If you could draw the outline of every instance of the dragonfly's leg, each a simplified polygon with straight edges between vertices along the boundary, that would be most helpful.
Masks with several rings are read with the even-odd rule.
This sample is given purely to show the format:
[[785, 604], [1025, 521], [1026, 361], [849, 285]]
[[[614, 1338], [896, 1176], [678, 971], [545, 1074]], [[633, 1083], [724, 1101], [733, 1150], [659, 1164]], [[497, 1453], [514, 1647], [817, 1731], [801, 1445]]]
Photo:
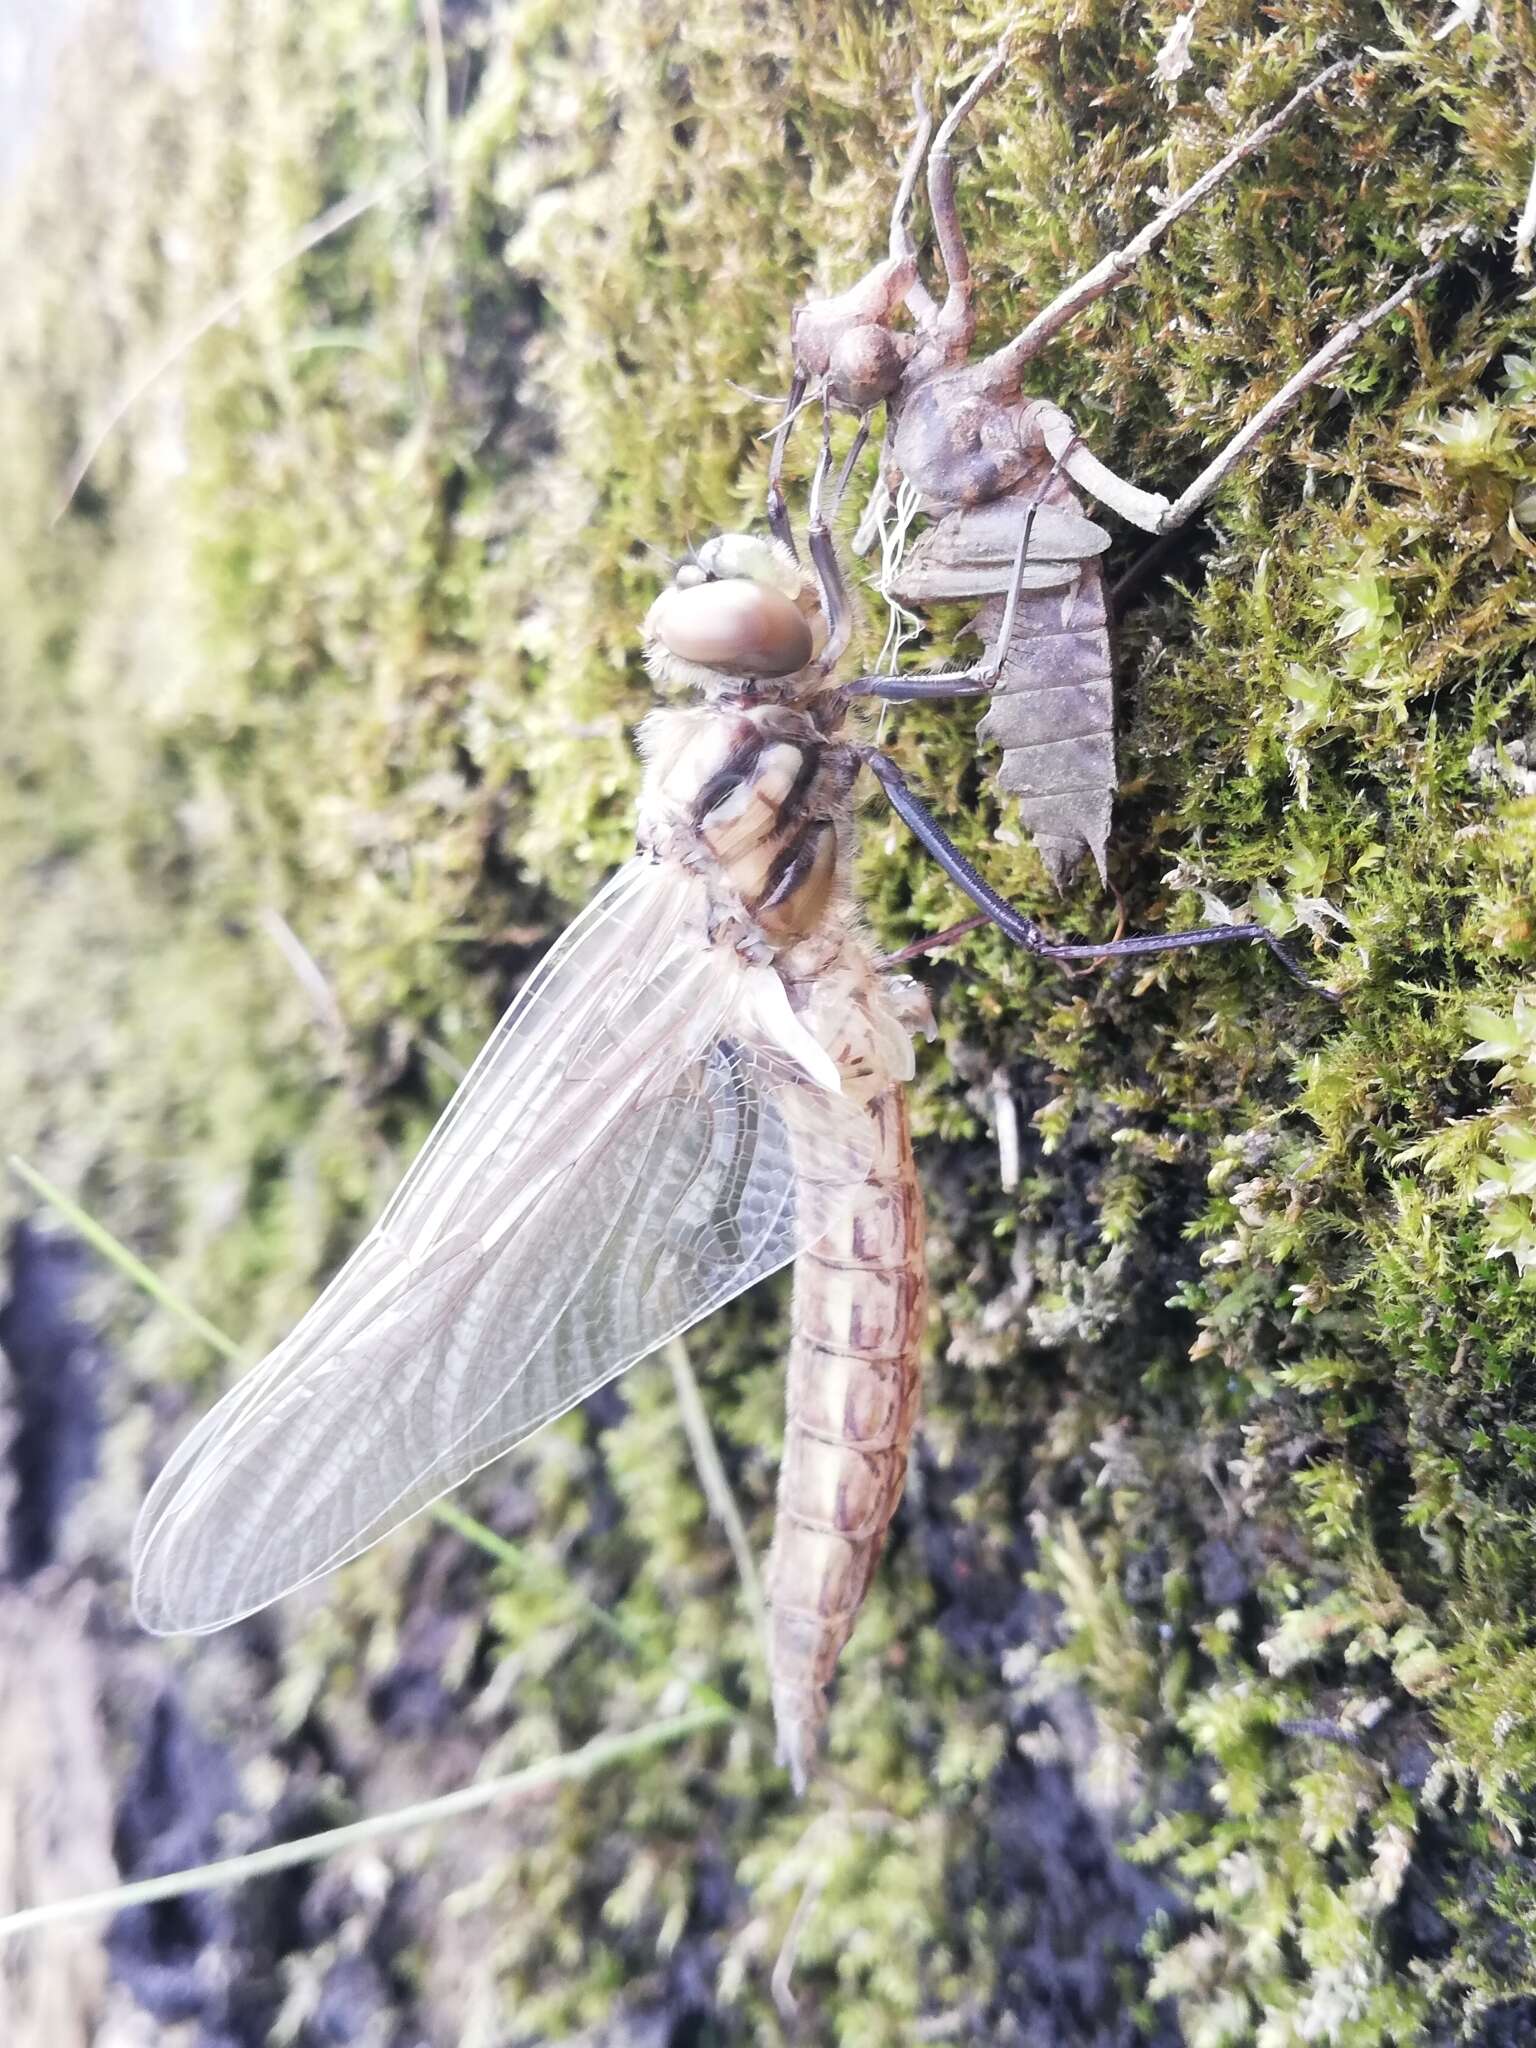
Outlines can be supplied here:
[[841, 694], [847, 698], [859, 697], [894, 703], [911, 702], [941, 702], [954, 699], [989, 695], [993, 687], [990, 681], [975, 680], [970, 670], [958, 669], [950, 673], [941, 672], [928, 675], [873, 675], [855, 678], [841, 687]]
[[1004, 68], [1005, 51], [1000, 47], [951, 109], [941, 125], [927, 162], [927, 179], [931, 213], [940, 257], [948, 280], [947, 298], [930, 326], [950, 362], [963, 361], [969, 354], [976, 323], [971, 301], [973, 289], [970, 261], [960, 224], [955, 199], [954, 166], [950, 148], [955, 132]]
[[[818, 582], [822, 608], [829, 634], [817, 665], [824, 675], [831, 673], [845, 653], [852, 633], [853, 614], [824, 503], [826, 480], [831, 466], [830, 413], [823, 409], [822, 450], [812, 482], [807, 533], [808, 550]], [[861, 425], [838, 488], [838, 496], [866, 436]]]
[[1160, 210], [1136, 235], [1066, 287], [1012, 341], [989, 358], [990, 383], [1000, 392], [1016, 391], [1024, 367], [1049, 344], [1077, 313], [1112, 292], [1129, 276], [1174, 223], [1201, 203], [1240, 163], [1266, 145], [1306, 103], [1350, 69], [1351, 60], [1341, 58], [1292, 95], [1286, 103], [1237, 142], [1217, 162]]
[[877, 964], [882, 970], [888, 970], [930, 953], [946, 949], [992, 921], [984, 914], [978, 913], [938, 932], [926, 935], [891, 953], [879, 956]]
[[873, 748], [864, 748], [859, 755], [875, 775], [893, 809], [956, 885], [1006, 936], [1036, 957], [1059, 960], [1110, 960], [1163, 954], [1198, 947], [1236, 942], [1256, 942], [1267, 946], [1290, 976], [1308, 990], [1337, 1001], [1331, 992], [1305, 975], [1273, 933], [1259, 923], [1207, 926], [1176, 933], [1141, 935], [1097, 944], [1053, 941], [1037, 922], [999, 896], [954, 846], [936, 819], [910, 788], [896, 764]]
[[1165, 534], [1185, 524], [1204, 504], [1256, 441], [1336, 364], [1353, 351], [1365, 334], [1401, 307], [1414, 293], [1444, 271], [1445, 264], [1437, 260], [1415, 273], [1387, 297], [1347, 322], [1266, 402], [1240, 432], [1227, 443], [1162, 515], [1155, 530]]
[[767, 498], [767, 517], [771, 533], [798, 561], [798, 556], [783, 489], [782, 476], [785, 451], [789, 435], [805, 394], [806, 380], [804, 373], [797, 371], [793, 377], [781, 420], [775, 433], [770, 456]]

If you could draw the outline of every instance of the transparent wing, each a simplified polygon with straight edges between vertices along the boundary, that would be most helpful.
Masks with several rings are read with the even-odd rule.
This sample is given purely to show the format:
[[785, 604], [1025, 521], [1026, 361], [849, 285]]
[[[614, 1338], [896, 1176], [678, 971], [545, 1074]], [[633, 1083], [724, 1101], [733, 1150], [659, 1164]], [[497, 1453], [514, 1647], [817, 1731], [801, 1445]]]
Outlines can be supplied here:
[[561, 940], [497, 1029], [379, 1223], [289, 1338], [228, 1394], [174, 1454], [148, 1498], [134, 1544], [135, 1607], [150, 1629], [201, 1632], [234, 1620], [353, 1556], [473, 1471], [821, 1236], [868, 1168], [868, 1120], [788, 1055], [765, 1022], [783, 1000], [775, 977], [706, 942], [699, 884], [675, 871], [631, 862]]

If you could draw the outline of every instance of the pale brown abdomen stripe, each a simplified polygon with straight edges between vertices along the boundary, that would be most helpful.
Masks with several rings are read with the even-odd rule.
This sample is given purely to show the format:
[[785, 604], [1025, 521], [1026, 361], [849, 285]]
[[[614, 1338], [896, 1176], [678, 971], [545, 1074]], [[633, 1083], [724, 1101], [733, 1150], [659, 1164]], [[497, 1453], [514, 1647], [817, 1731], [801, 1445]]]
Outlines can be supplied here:
[[802, 1791], [827, 1711], [827, 1690], [861, 1606], [904, 1484], [908, 1452], [919, 1406], [919, 1362], [926, 1307], [923, 1213], [902, 1089], [892, 1086], [867, 1105], [877, 1133], [872, 1168], [849, 1213], [796, 1263], [785, 1442], [774, 1537], [767, 1573], [770, 1673], [780, 1758]]

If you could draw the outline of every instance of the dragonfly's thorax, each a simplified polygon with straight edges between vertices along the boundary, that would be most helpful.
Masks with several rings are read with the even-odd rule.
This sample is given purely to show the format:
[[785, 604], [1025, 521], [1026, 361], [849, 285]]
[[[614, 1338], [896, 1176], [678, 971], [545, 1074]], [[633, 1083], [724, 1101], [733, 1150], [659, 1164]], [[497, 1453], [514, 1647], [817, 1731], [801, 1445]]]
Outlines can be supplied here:
[[640, 744], [648, 765], [640, 804], [639, 847], [702, 876], [709, 888], [713, 936], [729, 940], [750, 956], [769, 958], [818, 930], [840, 898], [850, 828], [849, 793], [857, 766], [852, 750], [827, 739], [807, 712], [785, 705], [720, 705], [653, 712], [641, 729]]

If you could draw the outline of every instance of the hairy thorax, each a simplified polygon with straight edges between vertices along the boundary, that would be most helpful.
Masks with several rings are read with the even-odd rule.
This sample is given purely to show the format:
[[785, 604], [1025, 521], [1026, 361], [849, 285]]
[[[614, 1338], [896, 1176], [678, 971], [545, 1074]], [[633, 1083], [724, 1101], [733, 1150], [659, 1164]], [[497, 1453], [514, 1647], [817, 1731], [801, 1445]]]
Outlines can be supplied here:
[[640, 803], [640, 848], [679, 863], [704, 878], [710, 893], [713, 938], [735, 944], [748, 956], [764, 961], [820, 929], [845, 894], [843, 878], [850, 832], [849, 793], [858, 765], [852, 748], [827, 740], [808, 713], [792, 706], [766, 704], [659, 710], [646, 719], [639, 740], [648, 766]]
[[645, 721], [640, 738], [648, 769], [640, 803], [640, 847], [699, 875], [707, 887], [711, 941], [731, 945], [748, 961], [775, 967], [795, 1014], [835, 1062], [849, 1098], [862, 1102], [912, 1074], [911, 1031], [932, 1028], [927, 1002], [914, 983], [879, 969], [857, 917], [846, 875], [853, 831], [849, 793], [858, 762], [852, 748], [825, 737], [809, 714], [795, 707], [766, 705], [657, 710]]

